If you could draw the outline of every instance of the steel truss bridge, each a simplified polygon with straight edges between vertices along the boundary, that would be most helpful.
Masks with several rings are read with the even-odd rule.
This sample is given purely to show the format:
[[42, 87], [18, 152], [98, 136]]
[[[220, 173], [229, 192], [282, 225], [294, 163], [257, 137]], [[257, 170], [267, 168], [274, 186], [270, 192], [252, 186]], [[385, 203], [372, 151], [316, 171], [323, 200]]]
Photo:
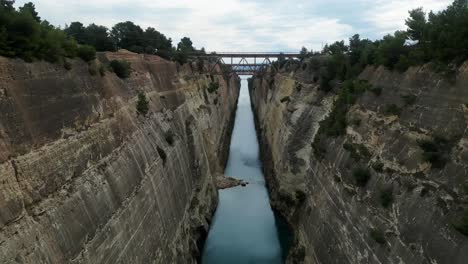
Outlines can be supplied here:
[[218, 65], [224, 73], [235, 73], [238, 75], [253, 75], [265, 71], [273, 62], [281, 58], [288, 59], [294, 59], [299, 58], [300, 54], [291, 52], [212, 52], [214, 53], [207, 54], [195, 53], [190, 55], [191, 58], [206, 59], [211, 62], [210, 67], [210, 73], [215, 73]]

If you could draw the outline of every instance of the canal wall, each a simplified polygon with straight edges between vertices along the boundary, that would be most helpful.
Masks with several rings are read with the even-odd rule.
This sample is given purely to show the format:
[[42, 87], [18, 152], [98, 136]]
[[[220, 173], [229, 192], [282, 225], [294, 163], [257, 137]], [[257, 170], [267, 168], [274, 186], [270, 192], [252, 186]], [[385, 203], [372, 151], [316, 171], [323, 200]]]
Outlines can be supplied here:
[[[182, 66], [153, 56], [120, 51], [115, 53], [101, 53], [96, 60], [88, 64], [78, 60], [69, 60], [68, 70], [61, 65], [42, 62], [29, 63], [0, 57], [0, 263], [195, 263], [217, 204], [217, 192], [213, 179], [223, 171], [227, 157], [240, 83], [238, 78], [204, 74], [210, 65], [196, 62]], [[121, 79], [105, 68], [111, 59], [125, 60], [131, 63], [132, 72], [129, 78]], [[138, 93], [144, 93], [149, 103], [149, 113], [145, 116], [137, 114]]]
[[[288, 257], [288, 263], [465, 263], [468, 258], [468, 237], [459, 231], [467, 220], [468, 138], [468, 62], [460, 67], [452, 78], [433, 72], [429, 65], [414, 67], [403, 73], [393, 72], [381, 67], [367, 67], [353, 84], [337, 84], [329, 93], [320, 89], [319, 71], [312, 61], [301, 63], [288, 63], [279, 70], [270, 69], [262, 75], [256, 76], [249, 83], [265, 174], [273, 206], [287, 219], [295, 234], [295, 244]], [[345, 85], [353, 85], [354, 89], [348, 89], [355, 100], [342, 117], [337, 109]], [[346, 124], [341, 135], [330, 129], [344, 118]]]

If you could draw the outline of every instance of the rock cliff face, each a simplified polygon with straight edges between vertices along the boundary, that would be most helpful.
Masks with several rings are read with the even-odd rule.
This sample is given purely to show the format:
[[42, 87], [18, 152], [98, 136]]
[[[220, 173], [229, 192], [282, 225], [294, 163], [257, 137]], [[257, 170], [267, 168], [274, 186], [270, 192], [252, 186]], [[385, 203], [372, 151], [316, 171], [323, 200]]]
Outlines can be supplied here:
[[337, 136], [326, 136], [325, 125], [337, 103], [340, 86], [327, 93], [320, 90], [318, 73], [307, 64], [274, 73], [270, 71], [251, 80], [249, 86], [258, 129], [265, 171], [273, 204], [288, 220], [295, 233], [295, 244], [287, 260], [291, 263], [468, 263], [468, 237], [460, 232], [464, 214], [466, 228], [468, 217], [466, 213], [468, 174], [468, 62], [458, 70], [455, 82], [433, 72], [429, 66], [414, 67], [403, 73], [392, 72], [382, 68], [369, 67], [360, 75], [358, 83], [367, 89], [356, 95], [356, 101], [345, 113], [347, 124], [342, 134]]
[[[99, 54], [98, 59], [89, 65], [81, 61], [72, 61], [69, 72], [61, 66], [41, 62], [29, 64], [0, 57], [0, 263], [194, 263], [217, 202], [217, 194], [213, 179], [223, 168], [228, 153], [229, 141], [240, 84], [238, 77], [225, 78], [220, 75], [211, 76], [198, 73], [204, 66], [196, 63], [182, 67], [154, 56], [139, 55], [125, 52]], [[101, 76], [99, 67], [113, 59], [124, 59], [130, 62], [133, 70], [130, 78], [122, 80], [110, 71]], [[136, 115], [137, 92], [144, 92], [148, 98], [150, 111], [146, 117]], [[208, 91], [209, 84], [218, 82], [220, 88]]]

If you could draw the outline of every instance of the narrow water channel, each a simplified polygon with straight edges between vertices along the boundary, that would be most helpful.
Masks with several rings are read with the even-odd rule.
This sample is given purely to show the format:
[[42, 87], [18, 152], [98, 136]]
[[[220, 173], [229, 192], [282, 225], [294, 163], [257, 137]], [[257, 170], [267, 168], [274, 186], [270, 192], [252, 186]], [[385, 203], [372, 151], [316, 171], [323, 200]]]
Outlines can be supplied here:
[[231, 143], [228, 163], [225, 171], [226, 175], [249, 182], [248, 187], [238, 187], [219, 191], [219, 203], [204, 247], [202, 259], [202, 264], [267, 264], [283, 263], [283, 252], [280, 242], [280, 224], [269, 204], [269, 198], [259, 159], [259, 149], [250, 102], [247, 80], [242, 78], [238, 107]]

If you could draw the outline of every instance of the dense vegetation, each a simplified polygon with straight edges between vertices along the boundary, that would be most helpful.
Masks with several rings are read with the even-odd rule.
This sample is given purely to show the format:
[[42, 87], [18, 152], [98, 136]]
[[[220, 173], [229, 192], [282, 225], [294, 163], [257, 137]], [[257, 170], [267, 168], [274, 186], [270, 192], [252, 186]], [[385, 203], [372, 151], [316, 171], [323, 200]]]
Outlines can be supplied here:
[[[386, 35], [380, 40], [372, 41], [368, 39], [361, 39], [359, 35], [352, 36], [347, 44], [342, 40], [326, 46], [321, 52], [309, 52], [306, 48], [302, 48], [300, 59], [309, 65], [311, 69], [318, 73], [317, 80], [320, 84], [320, 89], [326, 92], [330, 91], [335, 87], [339, 87], [338, 96], [331, 113], [322, 123], [313, 143], [314, 151], [317, 157], [322, 158], [326, 151], [324, 141], [325, 137], [336, 137], [344, 135], [349, 121], [346, 117], [348, 110], [363, 92], [368, 91], [379, 97], [383, 90], [379, 87], [373, 87], [364, 82], [355, 79], [367, 65], [382, 65], [392, 70], [403, 71], [407, 70], [409, 66], [431, 63], [435, 70], [450, 74], [463, 62], [468, 59], [468, 0], [456, 0], [446, 9], [437, 13], [431, 12], [427, 14], [420, 8], [409, 11], [409, 17], [406, 21], [407, 31], [397, 31], [393, 34]], [[432, 163], [434, 167], [442, 167], [444, 162], [443, 151], [435, 151], [433, 146], [426, 143], [421, 146], [425, 150], [424, 159]], [[381, 107], [385, 115], [399, 116], [403, 110], [400, 106], [392, 104]], [[401, 95], [406, 107], [414, 104], [417, 98], [414, 94]], [[355, 160], [357, 156], [351, 145], [345, 145]], [[278, 59], [278, 64], [283, 63]]]
[[51, 25], [45, 20], [41, 20], [34, 8], [34, 4], [28, 3], [21, 7], [17, 10], [13, 7], [14, 1], [4, 0], [0, 0], [0, 55], [10, 57], [20, 57], [27, 61], [40, 60], [46, 60], [51, 62], [55, 62], [64, 57], [75, 57], [77, 54], [78, 46], [75, 40], [71, 38], [63, 31]]
[[[370, 180], [372, 176], [388, 170], [380, 160], [370, 162], [372, 155], [364, 145], [350, 143], [349, 138], [345, 136], [350, 124], [360, 127], [360, 120], [348, 120], [348, 111], [354, 105], [361, 94], [368, 91], [378, 98], [382, 93], [382, 88], [370, 86], [367, 82], [359, 81], [357, 77], [368, 65], [383, 66], [391, 70], [403, 72], [412, 66], [427, 64], [435, 70], [449, 77], [455, 76], [457, 68], [468, 59], [468, 0], [455, 0], [448, 8], [440, 12], [427, 14], [420, 8], [410, 11], [409, 17], [406, 21], [407, 30], [395, 32], [375, 41], [361, 39], [359, 35], [354, 35], [347, 44], [343, 41], [336, 42], [330, 45], [326, 45], [322, 52], [310, 52], [304, 47], [301, 52], [302, 69], [312, 69], [315, 75], [313, 81], [318, 83], [323, 92], [333, 91], [337, 96], [330, 114], [322, 121], [312, 144], [314, 153], [317, 158], [323, 159], [327, 153], [327, 147], [331, 142], [335, 143], [344, 140], [343, 148], [349, 153], [352, 159], [351, 174], [356, 186], [364, 188]], [[434, 134], [430, 140], [422, 140], [418, 142], [422, 155], [422, 160], [431, 164], [431, 169], [443, 169], [450, 158], [453, 141]], [[378, 109], [385, 115], [397, 118], [404, 113], [406, 107], [414, 105], [419, 98], [415, 95], [411, 93], [400, 95], [403, 104], [391, 104], [383, 105]], [[390, 208], [395, 201], [396, 197], [392, 186], [385, 186], [380, 189], [377, 197], [383, 208]], [[468, 236], [468, 198], [463, 201], [464, 210], [453, 223], [453, 227], [461, 233]], [[378, 244], [385, 244], [385, 235], [381, 230], [372, 229], [369, 234]], [[421, 191], [421, 197], [426, 194], [429, 190], [425, 188]], [[466, 197], [468, 197], [468, 185], [466, 189]]]
[[397, 31], [393, 34], [386, 35], [382, 39], [374, 41], [363, 39], [357, 34], [351, 37], [348, 45], [342, 40], [326, 46], [321, 52], [308, 52], [306, 48], [301, 49], [301, 61], [311, 57], [311, 64], [320, 69], [320, 79], [323, 90], [331, 90], [331, 80], [342, 80], [351, 79], [356, 76], [368, 65], [383, 65], [392, 70], [405, 71], [411, 66], [431, 62], [435, 69], [443, 72], [450, 73], [458, 65], [468, 59], [468, 0], [456, 0], [446, 9], [437, 13], [431, 12], [427, 14], [420, 8], [410, 11], [409, 17], [406, 21], [407, 31]]
[[175, 60], [182, 64], [187, 62], [189, 52], [196, 51], [189, 38], [184, 37], [176, 47], [172, 47], [172, 40], [153, 28], [149, 27], [144, 30], [139, 26], [130, 21], [118, 23], [110, 29], [106, 27], [94, 24], [86, 26], [79, 22], [73, 22], [63, 30], [50, 24], [47, 20], [42, 20], [36, 11], [34, 4], [30, 2], [15, 10], [13, 5], [15, 0], [0, 0], [0, 55], [8, 57], [18, 57], [30, 62], [36, 60], [46, 60], [52, 62], [56, 62], [66, 57], [71, 58], [78, 56], [84, 60], [89, 61], [95, 59], [95, 51], [114, 51], [118, 49], [125, 49], [138, 53], [155, 54], [167, 59]]

